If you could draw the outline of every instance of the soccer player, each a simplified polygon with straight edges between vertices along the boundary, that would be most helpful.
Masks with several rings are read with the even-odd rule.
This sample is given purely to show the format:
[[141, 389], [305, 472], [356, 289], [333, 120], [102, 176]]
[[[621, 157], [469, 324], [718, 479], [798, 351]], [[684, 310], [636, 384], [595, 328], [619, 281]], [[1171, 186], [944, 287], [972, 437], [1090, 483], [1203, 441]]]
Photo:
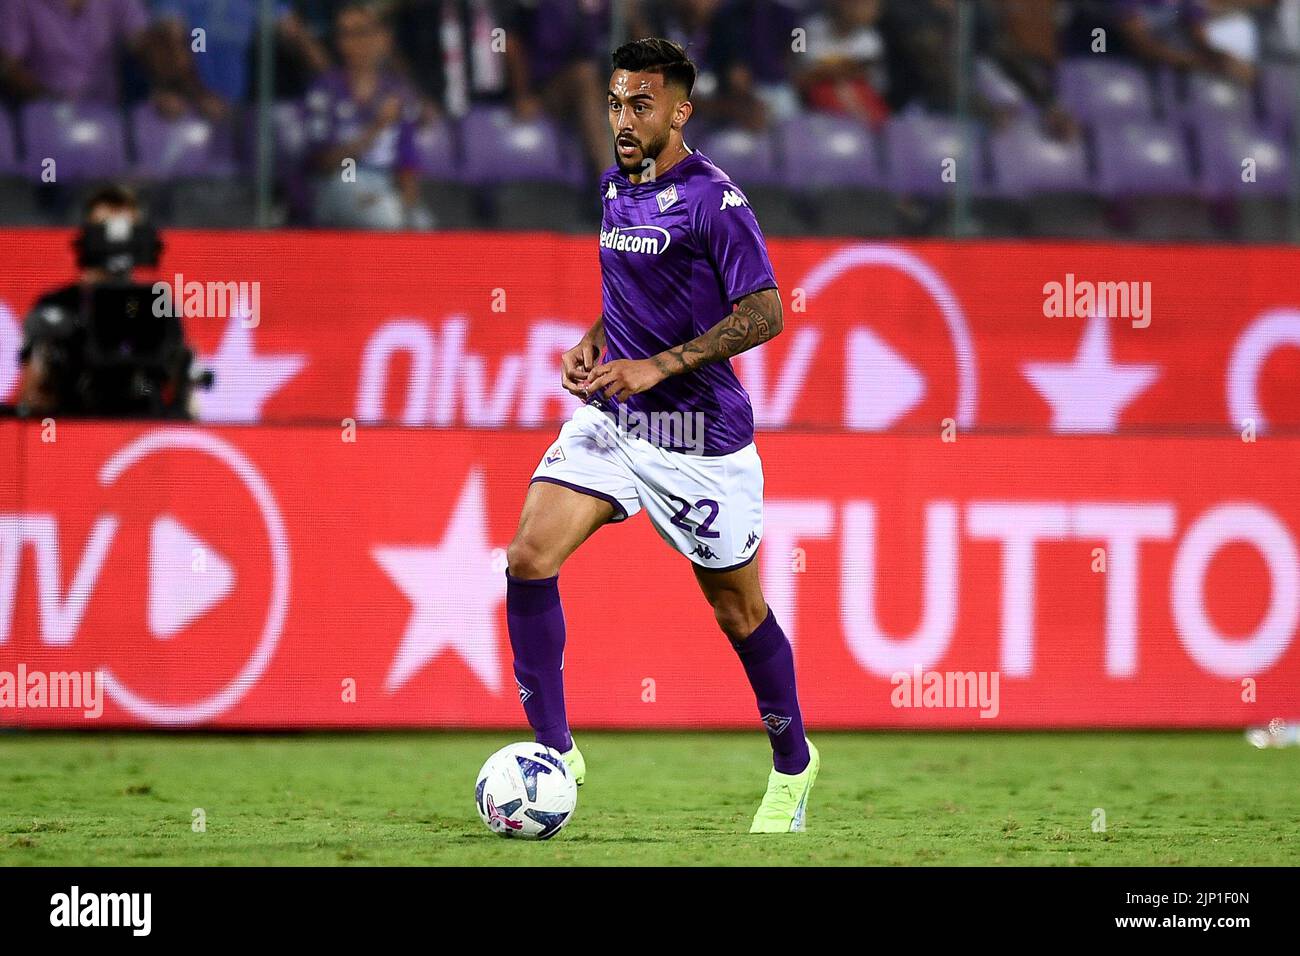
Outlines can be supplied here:
[[782, 330], [782, 306], [763, 237], [743, 192], [717, 166], [685, 144], [682, 131], [691, 116], [695, 67], [678, 44], [654, 38], [631, 42], [614, 51], [607, 103], [617, 163], [602, 175], [599, 188], [604, 211], [600, 237], [603, 307], [601, 317], [577, 345], [562, 356], [562, 385], [586, 401], [565, 424], [533, 474], [516, 535], [508, 548], [507, 613], [518, 693], [537, 741], [562, 753], [578, 784], [585, 779], [585, 762], [568, 731], [562, 677], [565, 626], [558, 587], [560, 565], [597, 529], [645, 510], [660, 536], [690, 560], [700, 587], [740, 658], [772, 746], [774, 766], [750, 832], [803, 831], [808, 797], [819, 768], [819, 753], [804, 736], [791, 646], [762, 594], [755, 558], [762, 533], [762, 467], [754, 444], [752, 407], [729, 362], [731, 357], [766, 342]]

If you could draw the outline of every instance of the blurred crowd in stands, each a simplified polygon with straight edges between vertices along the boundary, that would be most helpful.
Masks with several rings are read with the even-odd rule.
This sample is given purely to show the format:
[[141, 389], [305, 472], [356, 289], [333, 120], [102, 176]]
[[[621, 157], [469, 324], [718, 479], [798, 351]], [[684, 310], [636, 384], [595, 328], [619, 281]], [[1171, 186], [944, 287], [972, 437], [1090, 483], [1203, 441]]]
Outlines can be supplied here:
[[[956, 185], [962, 184], [973, 233], [1286, 240], [1300, 96], [1300, 0], [317, 0], [265, 3], [274, 22], [261, 24], [262, 0], [0, 0], [0, 223], [62, 222], [79, 184], [112, 177], [138, 183], [163, 223], [244, 227], [253, 224], [258, 175], [270, 177], [276, 224], [392, 229], [507, 227], [590, 230], [599, 216], [594, 177], [612, 162], [604, 99], [611, 49], [624, 39], [656, 34], [681, 42], [700, 69], [687, 141], [722, 165], [749, 194], [768, 232], [873, 235], [950, 231]], [[274, 148], [259, 151], [259, 130]]]

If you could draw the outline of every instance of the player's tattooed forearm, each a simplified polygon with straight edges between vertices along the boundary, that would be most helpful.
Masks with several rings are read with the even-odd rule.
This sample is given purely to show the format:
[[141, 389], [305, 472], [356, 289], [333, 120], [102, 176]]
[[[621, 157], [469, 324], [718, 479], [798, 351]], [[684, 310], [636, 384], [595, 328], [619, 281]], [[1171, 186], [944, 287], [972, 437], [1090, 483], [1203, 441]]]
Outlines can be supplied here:
[[653, 361], [666, 376], [695, 370], [703, 365], [728, 359], [768, 341], [782, 330], [782, 312], [780, 298], [776, 290], [772, 289], [751, 294], [740, 300], [733, 312], [704, 334], [689, 342], [654, 356]]
[[742, 300], [725, 323], [722, 332], [723, 351], [729, 356], [737, 354], [764, 342], [772, 337], [779, 318], [772, 311], [772, 302], [779, 308], [779, 300], [773, 298], [769, 300], [755, 296]]
[[713, 330], [703, 336], [652, 357], [658, 369], [666, 375], [679, 374], [696, 368], [710, 360], [703, 341]]

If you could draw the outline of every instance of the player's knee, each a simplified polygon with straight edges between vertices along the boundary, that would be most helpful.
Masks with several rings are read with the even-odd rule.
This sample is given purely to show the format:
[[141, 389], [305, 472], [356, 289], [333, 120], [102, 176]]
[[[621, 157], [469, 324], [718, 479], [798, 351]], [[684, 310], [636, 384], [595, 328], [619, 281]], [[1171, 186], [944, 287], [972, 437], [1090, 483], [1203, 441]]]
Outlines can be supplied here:
[[765, 619], [767, 611], [766, 604], [761, 601], [755, 602], [742, 595], [724, 594], [713, 604], [716, 622], [727, 637], [733, 641], [741, 641], [751, 635]]
[[507, 565], [509, 573], [514, 577], [524, 579], [537, 579], [551, 577], [559, 573], [559, 562], [549, 555], [530, 538], [517, 538], [512, 541], [507, 550]]

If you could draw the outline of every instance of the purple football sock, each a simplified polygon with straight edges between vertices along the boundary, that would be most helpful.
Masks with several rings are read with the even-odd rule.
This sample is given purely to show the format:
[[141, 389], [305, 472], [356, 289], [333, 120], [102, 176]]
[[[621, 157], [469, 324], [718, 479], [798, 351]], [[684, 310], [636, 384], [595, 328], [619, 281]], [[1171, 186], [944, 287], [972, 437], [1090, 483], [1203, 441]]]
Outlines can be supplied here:
[[760, 716], [767, 730], [773, 751], [773, 764], [778, 773], [799, 774], [807, 767], [810, 758], [797, 696], [793, 655], [789, 641], [769, 608], [768, 615], [749, 637], [739, 642], [732, 642], [743, 665], [756, 698]]
[[572, 747], [565, 708], [562, 669], [565, 640], [565, 626], [558, 588], [558, 576], [533, 580], [516, 578], [508, 573], [506, 602], [508, 629], [514, 657], [514, 671], [521, 701], [537, 742], [563, 753]]

